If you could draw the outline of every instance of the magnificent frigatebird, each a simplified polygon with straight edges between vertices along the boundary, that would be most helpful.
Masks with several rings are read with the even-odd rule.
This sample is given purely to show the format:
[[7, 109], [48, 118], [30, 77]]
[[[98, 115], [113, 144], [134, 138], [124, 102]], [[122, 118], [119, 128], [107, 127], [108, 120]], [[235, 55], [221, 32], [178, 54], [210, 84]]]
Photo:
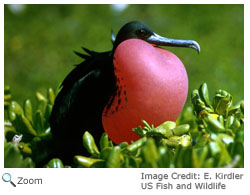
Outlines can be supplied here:
[[[105, 52], [97, 52], [82, 48], [88, 54], [75, 53], [85, 60], [75, 67], [64, 80], [61, 85], [61, 89], [56, 98], [50, 118], [50, 123], [54, 140], [54, 144], [58, 151], [57, 156], [68, 162], [73, 159], [73, 155], [84, 154], [84, 150], [82, 146], [82, 136], [85, 131], [89, 131], [94, 137], [98, 141], [105, 129], [111, 139], [117, 144], [122, 141], [130, 141], [137, 138], [131, 128], [139, 125], [142, 118], [150, 121], [150, 118], [159, 118], [163, 115], [164, 120], [154, 122], [156, 123], [163, 122], [167, 120], [175, 120], [181, 111], [186, 99], [187, 89], [187, 79], [185, 69], [180, 60], [173, 54], [157, 47], [160, 46], [172, 46], [193, 48], [199, 52], [200, 48], [197, 42], [190, 40], [180, 40], [165, 38], [158, 35], [152, 31], [149, 27], [142, 23], [137, 21], [133, 21], [126, 24], [121, 28], [114, 41], [112, 50]], [[161, 65], [167, 64], [167, 68], [175, 70], [172, 65], [177, 66], [177, 74], [173, 71], [165, 74], [163, 70], [158, 70], [159, 74], [164, 73], [165, 78], [159, 79], [156, 72], [150, 67], [158, 64]], [[170, 116], [170, 112], [163, 113], [161, 109], [164, 101], [174, 116]], [[165, 88], [174, 88], [172, 91], [168, 89], [165, 93], [163, 92]], [[136, 100], [139, 92], [141, 96], [139, 102]], [[149, 103], [151, 111], [142, 109], [146, 109]], [[156, 63], [153, 61], [159, 59], [162, 61]], [[153, 48], [157, 49], [158, 53], [152, 50]], [[142, 93], [140, 87], [145, 89]], [[136, 87], [137, 83], [143, 84]], [[155, 106], [149, 102], [155, 102]], [[181, 98], [178, 102], [179, 93]], [[157, 54], [162, 54], [164, 58]], [[143, 113], [148, 113], [144, 117]], [[148, 66], [142, 67], [136, 68], [139, 66]], [[154, 88], [158, 90], [155, 93]], [[178, 77], [177, 81], [174, 77]], [[151, 82], [153, 86], [149, 86]], [[157, 86], [159, 82], [161, 86]], [[125, 135], [122, 131], [126, 131]]]

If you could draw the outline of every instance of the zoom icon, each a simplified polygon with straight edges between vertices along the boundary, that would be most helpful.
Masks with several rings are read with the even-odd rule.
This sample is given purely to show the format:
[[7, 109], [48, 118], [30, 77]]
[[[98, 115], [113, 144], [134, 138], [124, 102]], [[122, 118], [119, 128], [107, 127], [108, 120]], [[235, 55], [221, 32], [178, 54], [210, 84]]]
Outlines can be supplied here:
[[5, 182], [9, 182], [13, 185], [12, 186], [16, 187], [16, 186], [11, 180], [11, 175], [8, 173], [4, 173], [2, 176], [2, 180]]

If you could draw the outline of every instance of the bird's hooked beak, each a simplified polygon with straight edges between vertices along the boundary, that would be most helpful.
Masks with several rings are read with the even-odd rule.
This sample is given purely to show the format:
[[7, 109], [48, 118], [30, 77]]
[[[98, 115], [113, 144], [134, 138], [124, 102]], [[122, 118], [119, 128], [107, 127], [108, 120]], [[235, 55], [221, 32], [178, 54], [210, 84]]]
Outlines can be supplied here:
[[154, 44], [158, 46], [164, 46], [181, 47], [186, 47], [195, 49], [199, 54], [200, 52], [200, 48], [199, 44], [195, 41], [191, 40], [182, 40], [166, 38], [159, 35], [155, 33], [152, 34], [147, 40], [148, 43]]

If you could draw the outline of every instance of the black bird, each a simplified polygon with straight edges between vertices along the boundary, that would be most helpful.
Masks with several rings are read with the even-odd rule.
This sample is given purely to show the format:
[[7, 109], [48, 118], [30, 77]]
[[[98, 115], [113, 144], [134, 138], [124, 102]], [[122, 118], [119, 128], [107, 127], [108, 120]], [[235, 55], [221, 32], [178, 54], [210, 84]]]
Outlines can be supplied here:
[[120, 43], [126, 40], [134, 38], [143, 40], [151, 44], [195, 48], [199, 53], [199, 46], [195, 41], [185, 40], [177, 40], [164, 38], [154, 33], [151, 29], [141, 22], [135, 21], [126, 24], [121, 28], [116, 37], [111, 51], [103, 52], [99, 52], [91, 51], [85, 48], [82, 49], [88, 54], [75, 53], [84, 59], [84, 61], [75, 67], [64, 80], [61, 85], [61, 89], [56, 98], [50, 118], [50, 123], [53, 136], [53, 144], [57, 151], [56, 156], [62, 159], [64, 163], [71, 163], [74, 155], [82, 154], [86, 155], [82, 145], [82, 138], [84, 131], [89, 131], [98, 142], [104, 130], [102, 122], [102, 116], [105, 106], [108, 110], [113, 102], [118, 88], [117, 83], [117, 79], [114, 72], [113, 56], [116, 49]]

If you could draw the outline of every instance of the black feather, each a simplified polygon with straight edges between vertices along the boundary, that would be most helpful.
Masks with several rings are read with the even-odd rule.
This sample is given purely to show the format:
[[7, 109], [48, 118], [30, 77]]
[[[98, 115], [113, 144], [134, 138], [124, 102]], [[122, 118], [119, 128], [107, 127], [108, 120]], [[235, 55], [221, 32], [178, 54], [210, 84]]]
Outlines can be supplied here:
[[75, 54], [82, 58], [86, 60], [86, 59], [90, 58], [90, 56], [85, 54], [80, 53], [76, 51], [73, 51]]
[[97, 55], [99, 52], [92, 51], [84, 47], [81, 48], [87, 53], [92, 56]]

